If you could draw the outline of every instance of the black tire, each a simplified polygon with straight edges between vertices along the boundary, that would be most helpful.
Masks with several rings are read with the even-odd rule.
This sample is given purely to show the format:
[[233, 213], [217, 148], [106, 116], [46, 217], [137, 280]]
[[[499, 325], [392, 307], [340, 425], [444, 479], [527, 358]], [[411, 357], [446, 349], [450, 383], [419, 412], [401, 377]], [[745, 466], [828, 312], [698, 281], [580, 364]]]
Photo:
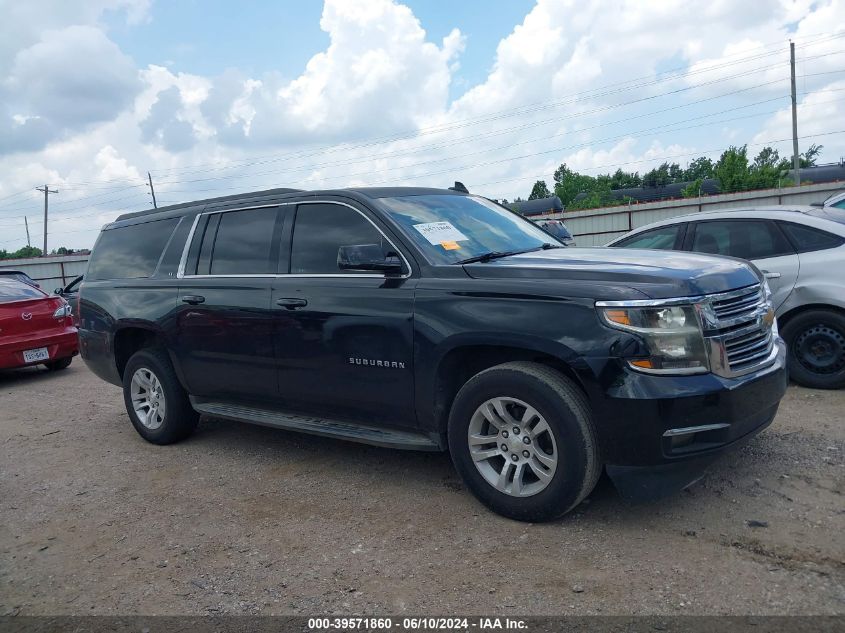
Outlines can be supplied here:
[[67, 368], [71, 365], [72, 361], [72, 357], [67, 357], [62, 359], [54, 360], [44, 364], [46, 368], [51, 371], [57, 371], [62, 370]]
[[781, 331], [787, 346], [787, 355], [790, 378], [799, 384], [808, 387], [822, 389], [837, 389], [845, 386], [845, 315], [832, 310], [818, 309], [801, 313], [788, 320]]
[[[541, 364], [529, 362], [509, 362], [481, 372], [468, 381], [459, 391], [451, 409], [448, 426], [448, 440], [453, 463], [467, 486], [480, 501], [496, 513], [516, 520], [536, 522], [558, 518], [577, 506], [595, 487], [602, 469], [596, 437], [592, 424], [590, 408], [586, 397], [572, 381], [560, 373]], [[533, 407], [547, 422], [557, 446], [558, 464], [553, 476], [544, 489], [530, 496], [513, 496], [497, 489], [482, 476], [470, 453], [468, 434], [472, 417], [480, 406], [492, 398], [515, 398]]]
[[[124, 370], [123, 379], [124, 399], [128, 415], [137, 432], [146, 440], [154, 444], [163, 445], [174, 443], [184, 439], [191, 435], [197, 426], [200, 416], [191, 406], [188, 396], [177, 377], [166, 351], [159, 348], [146, 348], [135, 353], [129, 360]], [[158, 428], [148, 428], [141, 420], [136, 412], [132, 402], [132, 380], [138, 370], [150, 371], [158, 381], [166, 404], [164, 416]]]

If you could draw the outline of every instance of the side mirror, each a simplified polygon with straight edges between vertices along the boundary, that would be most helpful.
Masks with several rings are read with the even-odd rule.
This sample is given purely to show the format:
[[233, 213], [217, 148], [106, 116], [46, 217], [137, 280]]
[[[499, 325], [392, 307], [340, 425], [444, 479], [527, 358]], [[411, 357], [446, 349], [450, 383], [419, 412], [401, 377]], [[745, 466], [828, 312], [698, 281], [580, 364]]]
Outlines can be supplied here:
[[59, 287], [54, 290], [54, 294], [57, 295], [61, 296], [63, 294], [64, 290], [63, 288]]
[[337, 263], [340, 270], [353, 270], [376, 271], [387, 273], [401, 273], [402, 265], [398, 256], [394, 253], [385, 254], [381, 246], [377, 244], [339, 246]]

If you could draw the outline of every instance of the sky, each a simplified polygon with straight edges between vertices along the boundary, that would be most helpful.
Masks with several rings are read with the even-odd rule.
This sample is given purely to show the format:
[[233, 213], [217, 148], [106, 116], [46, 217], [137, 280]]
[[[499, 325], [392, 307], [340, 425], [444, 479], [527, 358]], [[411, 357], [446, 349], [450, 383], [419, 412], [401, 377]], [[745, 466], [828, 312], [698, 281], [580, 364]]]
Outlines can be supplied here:
[[334, 0], [233, 2], [221, 0], [0, 0], [0, 249], [15, 250], [26, 244], [26, 216], [33, 246], [42, 243], [43, 185], [51, 187], [48, 247], [91, 248], [101, 226], [121, 214], [152, 206], [147, 174], [151, 175], [159, 205], [277, 187], [311, 189], [375, 185], [449, 186], [458, 179], [473, 192], [495, 198], [527, 197], [536, 179], [549, 183], [560, 163], [592, 176], [621, 169], [643, 173], [665, 161], [685, 164], [702, 154], [716, 159], [727, 146], [748, 144], [751, 157], [767, 144], [791, 155], [789, 40], [796, 42], [799, 146], [824, 145], [819, 162], [836, 162], [845, 156], [845, 0], [685, 0], [597, 0], [587, 3], [570, 0]]

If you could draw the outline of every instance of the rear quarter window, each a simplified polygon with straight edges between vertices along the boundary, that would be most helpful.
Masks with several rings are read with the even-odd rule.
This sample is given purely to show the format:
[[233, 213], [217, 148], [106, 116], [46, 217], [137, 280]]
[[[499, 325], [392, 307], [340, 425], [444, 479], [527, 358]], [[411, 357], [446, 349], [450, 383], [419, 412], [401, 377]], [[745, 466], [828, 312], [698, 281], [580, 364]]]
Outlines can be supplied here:
[[779, 224], [799, 253], [817, 251], [831, 248], [835, 248], [845, 243], [845, 238], [814, 227], [788, 222], [779, 222]]
[[180, 218], [172, 218], [110, 229], [103, 231], [92, 253], [86, 278], [90, 280], [143, 278], [152, 276], [162, 253]]

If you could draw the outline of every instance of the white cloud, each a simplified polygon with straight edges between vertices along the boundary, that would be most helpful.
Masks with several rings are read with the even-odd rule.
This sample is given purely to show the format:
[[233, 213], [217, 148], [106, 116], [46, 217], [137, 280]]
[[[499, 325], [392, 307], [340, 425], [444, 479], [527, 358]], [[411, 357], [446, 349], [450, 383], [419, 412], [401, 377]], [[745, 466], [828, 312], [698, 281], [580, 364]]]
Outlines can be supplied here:
[[[90, 245], [98, 226], [120, 211], [149, 205], [144, 178], [152, 170], [159, 199], [168, 202], [273, 186], [313, 187], [382, 184], [490, 183], [482, 192], [510, 198], [527, 194], [532, 182], [564, 162], [589, 174], [622, 168], [644, 172], [671, 155], [683, 165], [696, 152], [724, 145], [788, 137], [788, 107], [758, 123], [722, 120], [720, 100], [698, 110], [665, 109], [783, 76], [785, 65], [731, 79], [727, 75], [784, 61], [789, 35], [799, 41], [800, 76], [841, 68], [843, 39], [819, 39], [845, 20], [843, 0], [771, 0], [742, 4], [727, 0], [675, 2], [540, 0], [499, 44], [485, 79], [450, 102], [450, 86], [458, 74], [467, 40], [457, 28], [436, 42], [402, 0], [326, 0], [320, 24], [330, 42], [292, 78], [272, 71], [255, 77], [235, 68], [210, 77], [187, 73], [177, 64], [140, 66], [119, 48], [106, 26], [117, 13], [129, 25], [153, 18], [148, 0], [103, 0], [30, 3], [0, 0], [0, 172], [0, 197], [47, 181], [63, 189], [55, 201], [56, 217], [73, 245]], [[841, 102], [822, 103], [845, 93], [822, 92], [837, 76], [802, 77], [801, 135], [840, 128], [832, 123], [845, 119]], [[703, 112], [713, 114], [712, 125], [699, 133], [684, 130], [683, 121]], [[823, 159], [834, 160], [843, 152], [840, 137], [826, 137]], [[694, 73], [671, 81], [655, 80], [666, 70], [691, 65]], [[785, 93], [785, 85], [773, 84], [772, 91], [750, 91], [747, 101]], [[673, 132], [637, 133], [676, 121]], [[754, 53], [767, 54], [745, 64], [726, 65]], [[682, 89], [671, 101], [657, 98], [659, 93]], [[0, 200], [0, 223], [11, 207]], [[654, 99], [637, 105], [623, 105], [637, 99]], [[371, 139], [394, 137], [375, 146]], [[712, 86], [690, 88], [716, 79]]]
[[236, 79], [229, 73], [213, 90], [213, 102], [205, 114], [218, 117], [211, 122], [229, 130], [221, 140], [255, 146], [268, 144], [342, 140], [370, 134], [382, 134], [413, 129], [421, 120], [446, 107], [452, 69], [465, 41], [458, 30], [453, 30], [439, 46], [427, 40], [425, 31], [408, 7], [389, 0], [326, 0], [320, 26], [331, 38], [328, 48], [312, 57], [300, 76], [288, 82], [281, 81], [279, 77], [266, 77], [261, 80]]
[[[810, 137], [799, 139], [799, 150], [803, 151], [812, 144], [824, 145], [825, 162], [832, 162], [845, 157], [845, 135], [828, 135], [833, 131], [845, 129], [845, 80], [830, 83], [808, 94], [798, 103], [799, 137]], [[788, 139], [775, 144], [782, 156], [791, 156], [792, 121], [791, 107], [785, 107], [769, 118], [751, 141], [755, 146], [776, 139]], [[754, 148], [749, 154], [757, 153]]]

